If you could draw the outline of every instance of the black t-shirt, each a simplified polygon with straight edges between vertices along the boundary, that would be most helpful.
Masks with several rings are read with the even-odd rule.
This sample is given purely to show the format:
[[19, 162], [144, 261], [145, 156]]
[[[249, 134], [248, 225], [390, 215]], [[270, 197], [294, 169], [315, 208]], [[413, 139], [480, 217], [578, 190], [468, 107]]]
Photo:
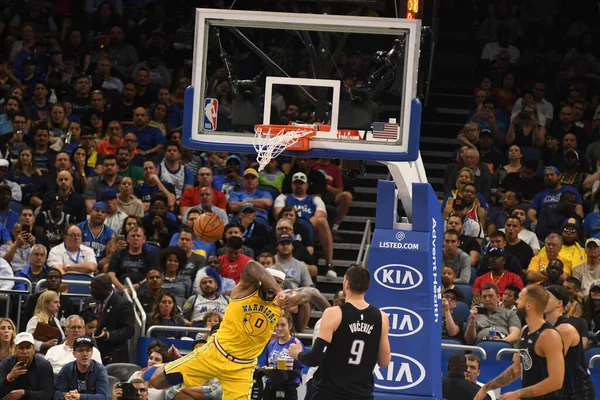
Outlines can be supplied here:
[[517, 244], [511, 245], [507, 243], [505, 247], [505, 251], [509, 253], [515, 257], [519, 262], [525, 271], [528, 267], [530, 262], [534, 255], [532, 248], [528, 244], [521, 240]]
[[469, 255], [471, 251], [475, 251], [479, 253], [481, 253], [481, 248], [479, 244], [476, 239], [470, 236], [465, 235], [461, 235], [459, 239], [460, 239], [460, 244], [459, 248], [464, 252]]
[[133, 284], [138, 283], [144, 279], [149, 268], [156, 265], [156, 257], [150, 253], [143, 251], [139, 254], [134, 255], [130, 254], [129, 249], [122, 250], [124, 251], [114, 253], [109, 263], [108, 271], [115, 273], [118, 280], [123, 284], [128, 276]]
[[[453, 337], [457, 337], [460, 336], [460, 332], [463, 328], [464, 320], [461, 316], [454, 313], [452, 313], [452, 317], [454, 322], [459, 328], [460, 329], [458, 334]], [[445, 316], [442, 319], [442, 337], [446, 338], [450, 337], [448, 333]]]
[[518, 192], [522, 194], [523, 200], [527, 202], [531, 202], [536, 194], [544, 190], [544, 185], [543, 180], [535, 178], [531, 181], [525, 181], [521, 179], [518, 172], [514, 172], [508, 174], [502, 182], [500, 186], [504, 189], [508, 191]]
[[87, 393], [87, 381], [86, 381], [88, 374], [89, 370], [88, 372], [80, 372], [77, 367], [76, 369], [77, 379], [77, 390], [80, 394], [85, 393]]
[[93, 110], [91, 105], [91, 101], [89, 97], [87, 98], [82, 98], [75, 96], [70, 99], [72, 103], [73, 109], [72, 113], [80, 118], [84, 122], [88, 120]]
[[[307, 194], [316, 195], [314, 194], [324, 196], [327, 192], [326, 179], [323, 173], [315, 170], [311, 170], [307, 176], [308, 180], [308, 185]], [[292, 178], [295, 173], [301, 172], [295, 169], [286, 176], [282, 184], [282, 193], [288, 194], [292, 192]]]
[[190, 277], [191, 280], [194, 281], [198, 270], [205, 266], [206, 258], [201, 255], [196, 253], [192, 253], [184, 267], [181, 271], [181, 274]]

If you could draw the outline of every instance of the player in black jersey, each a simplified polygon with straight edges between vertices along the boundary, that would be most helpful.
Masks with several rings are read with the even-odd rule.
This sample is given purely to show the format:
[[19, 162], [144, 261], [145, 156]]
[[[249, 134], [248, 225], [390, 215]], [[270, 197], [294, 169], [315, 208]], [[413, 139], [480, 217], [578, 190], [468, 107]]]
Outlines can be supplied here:
[[288, 348], [289, 355], [308, 366], [320, 366], [314, 376], [318, 386], [312, 400], [364, 400], [373, 399], [373, 390], [374, 386], [373, 371], [376, 363], [382, 368], [386, 368], [392, 360], [388, 336], [389, 326], [388, 315], [368, 304], [363, 297], [370, 284], [370, 272], [363, 267], [353, 266], [348, 269], [343, 281], [343, 289], [346, 296], [346, 303], [339, 306], [328, 308], [323, 313], [320, 331], [311, 352], [301, 352], [301, 347], [298, 341]]
[[590, 400], [595, 399], [595, 394], [594, 387], [589, 374], [584, 354], [584, 349], [581, 336], [578, 330], [573, 324], [571, 319], [565, 316], [565, 308], [570, 301], [571, 296], [569, 290], [559, 285], [552, 285], [545, 288], [549, 293], [549, 298], [545, 313], [547, 321], [552, 324], [562, 337], [564, 347], [563, 352], [565, 359], [565, 374], [563, 386], [563, 399], [576, 400]]
[[562, 350], [563, 346], [560, 334], [554, 329], [550, 323], [544, 321], [544, 313], [548, 300], [549, 294], [542, 286], [533, 284], [528, 286], [520, 292], [517, 304], [519, 314], [524, 316], [527, 324], [522, 330], [520, 342], [520, 352], [513, 357], [513, 365], [493, 380], [483, 386], [474, 400], [480, 400], [484, 399], [488, 391], [498, 389], [518, 379], [521, 374], [522, 389], [501, 395], [502, 400], [527, 399], [545, 400], [562, 398], [561, 389], [563, 385], [565, 370], [565, 364]]

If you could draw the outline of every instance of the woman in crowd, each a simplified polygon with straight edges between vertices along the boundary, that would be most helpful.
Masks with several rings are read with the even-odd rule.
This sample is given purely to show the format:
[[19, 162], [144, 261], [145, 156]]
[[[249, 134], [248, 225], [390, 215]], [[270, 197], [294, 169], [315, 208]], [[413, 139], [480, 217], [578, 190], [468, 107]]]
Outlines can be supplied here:
[[183, 120], [183, 114], [181, 108], [174, 104], [170, 104], [170, 94], [169, 90], [165, 88], [161, 88], [158, 92], [158, 102], [167, 105], [167, 118], [173, 130], [180, 129], [182, 128]]
[[[277, 359], [283, 356], [288, 356], [287, 350], [292, 343], [295, 343], [296, 339], [293, 335], [294, 333], [293, 319], [291, 314], [286, 312], [280, 318], [275, 327], [275, 331], [276, 339], [272, 340], [266, 347], [267, 359], [267, 366], [277, 368]], [[297, 399], [297, 388], [300, 384], [300, 379], [296, 378], [283, 383], [280, 387], [274, 388], [267, 382], [263, 398], [269, 400], [278, 398], [277, 391], [285, 391], [285, 399]], [[303, 366], [299, 361], [295, 360], [293, 369], [300, 372]]]
[[44, 341], [35, 340], [35, 350], [44, 353], [51, 347], [61, 342], [65, 337], [60, 322], [55, 316], [60, 308], [60, 298], [58, 292], [47, 290], [40, 295], [36, 304], [33, 317], [28, 322], [26, 328], [26, 332], [34, 334], [39, 323], [45, 324], [58, 329], [59, 333], [57, 338]]
[[545, 142], [546, 130], [543, 124], [539, 121], [537, 108], [535, 104], [524, 103], [521, 111], [512, 117], [506, 136], [506, 144], [509, 145], [515, 144], [522, 147], [525, 158], [537, 161], [541, 159], [541, 149]]
[[89, 48], [85, 42], [82, 31], [77, 28], [72, 28], [63, 44], [64, 53], [73, 57], [75, 61], [75, 66], [76, 70], [85, 73], [88, 69], [91, 63], [91, 53]]
[[[160, 300], [154, 303], [152, 313], [150, 314], [149, 325], [152, 326], [158, 325], [163, 326], [172, 326], [183, 327], [185, 326], [185, 322], [180, 313], [177, 304], [175, 296], [169, 292], [165, 292], [160, 296]], [[177, 331], [153, 331], [151, 334], [152, 337], [163, 339], [180, 339], [185, 336], [185, 332]]]
[[14, 322], [9, 318], [0, 318], [0, 360], [1, 360], [15, 353], [15, 346], [16, 328]]
[[[126, 239], [128, 232], [135, 227], [143, 228], [142, 222], [140, 218], [135, 216], [130, 215], [123, 221], [123, 225], [117, 238], [117, 250], [122, 250], [127, 248], [127, 244]], [[155, 251], [156, 248], [145, 243], [143, 247], [144, 251]]]
[[523, 149], [518, 145], [514, 144], [509, 147], [508, 152], [508, 157], [509, 163], [500, 168], [495, 171], [493, 187], [496, 188], [500, 185], [506, 176], [510, 173], [515, 173], [519, 171], [521, 167], [521, 161], [523, 157]]
[[[306, 248], [306, 249], [311, 255], [314, 254], [314, 229], [311, 224], [301, 223], [296, 210], [293, 206], [284, 206], [280, 212], [277, 219], [278, 221], [283, 218], [290, 220], [292, 224], [292, 232], [288, 232], [294, 235], [294, 242], [301, 242]], [[275, 225], [273, 240], [275, 240], [279, 234]]]
[[467, 194], [466, 200], [471, 204], [466, 214], [471, 218], [481, 223], [485, 223], [488, 206], [483, 196], [477, 192], [474, 194], [470, 193], [466, 194], [465, 190], [468, 184], [473, 184], [475, 177], [473, 171], [466, 167], [461, 169], [458, 173], [455, 185], [456, 189], [452, 190], [445, 195], [442, 212], [443, 217], [447, 218], [451, 213], [453, 209], [453, 201], [458, 198], [463, 198], [463, 200]]
[[168, 120], [168, 106], [162, 103], [158, 103], [154, 108], [151, 113], [151, 119], [149, 123], [150, 126], [160, 129], [164, 136], [168, 135], [173, 129], [171, 125]]
[[90, 116], [90, 121], [91, 129], [95, 137], [98, 142], [107, 138], [105, 134], [104, 129], [103, 113], [95, 109]]
[[459, 171], [465, 167], [464, 157], [467, 151], [473, 147], [466, 144], [460, 146], [460, 148], [455, 154], [455, 162], [449, 163], [445, 170], [444, 177], [444, 191], [449, 192], [454, 189], [456, 189], [455, 182], [451, 178], [453, 175], [455, 169]]
[[453, 229], [460, 233], [460, 244], [459, 248], [470, 256], [470, 261], [472, 266], [476, 266], [481, 255], [480, 243], [475, 239], [479, 237], [469, 236], [476, 233], [471, 229], [465, 229], [464, 220], [460, 215], [455, 215], [451, 214], [446, 221], [446, 230]]
[[[22, 192], [22, 204], [29, 204], [32, 197], [36, 192], [39, 185], [43, 185], [43, 174], [35, 165], [35, 155], [31, 148], [25, 147], [19, 153], [18, 158], [9, 173], [7, 177], [8, 180], [19, 184]], [[30, 204], [38, 208], [41, 204], [41, 200], [38, 204]]]
[[71, 160], [73, 167], [74, 182], [80, 182], [82, 188], [76, 188], [77, 193], [83, 193], [85, 189], [95, 174], [94, 168], [88, 165], [86, 159], [87, 155], [86, 150], [81, 146], [77, 146], [71, 154]]
[[496, 98], [498, 107], [501, 107], [508, 115], [511, 111], [513, 106], [516, 102], [519, 97], [519, 95], [516, 89], [516, 82], [514, 74], [511, 72], [507, 72], [502, 79], [502, 84], [500, 87], [492, 89], [491, 94]]
[[50, 118], [48, 122], [49, 131], [53, 134], [54, 137], [63, 137], [66, 135], [69, 122], [66, 116], [66, 112], [63, 103], [58, 102], [51, 106], [50, 113]]
[[123, 177], [119, 185], [118, 190], [118, 209], [128, 215], [129, 215], [141, 218], [144, 216], [144, 210], [143, 203], [138, 198], [133, 195], [133, 191], [134, 183], [130, 177]]
[[[166, 347], [161, 341], [157, 340], [152, 341], [148, 347], [148, 357], [147, 366], [140, 371], [135, 372], [129, 379], [128, 382], [132, 382], [132, 380], [137, 379], [142, 379], [142, 375], [144, 371], [148, 368], [158, 364], [162, 364], [170, 361]], [[165, 396], [166, 390], [157, 389], [153, 388], [148, 388], [148, 400], [164, 400]], [[157, 342], [161, 342], [162, 346], [157, 346]]]
[[159, 257], [159, 265], [163, 271], [163, 278], [164, 282], [162, 286], [162, 291], [168, 291], [174, 295], [176, 299], [176, 303], [178, 307], [182, 308], [187, 298], [191, 295], [192, 287], [192, 282], [189, 276], [182, 274], [183, 267], [186, 265], [187, 259], [185, 251], [178, 247], [168, 247], [160, 252]]
[[[80, 145], [80, 139], [82, 131], [82, 124], [78, 121], [70, 121], [67, 127], [67, 135], [64, 140], [65, 143], [64, 148], [69, 154], [76, 148]], [[69, 133], [71, 134], [69, 138]]]

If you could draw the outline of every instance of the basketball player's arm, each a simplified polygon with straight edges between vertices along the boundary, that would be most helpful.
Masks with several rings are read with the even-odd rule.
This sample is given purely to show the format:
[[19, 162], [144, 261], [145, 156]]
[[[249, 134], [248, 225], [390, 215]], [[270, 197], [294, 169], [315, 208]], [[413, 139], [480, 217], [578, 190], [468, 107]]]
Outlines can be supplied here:
[[482, 400], [486, 398], [488, 391], [495, 390], [503, 387], [511, 383], [520, 378], [520, 356], [518, 353], [513, 355], [513, 364], [502, 373], [494, 379], [481, 387], [481, 388], [473, 400]]
[[328, 300], [324, 298], [318, 289], [311, 287], [301, 287], [301, 288], [285, 290], [284, 292], [287, 296], [289, 300], [288, 308], [312, 302], [322, 311], [324, 311], [331, 306]]
[[565, 369], [564, 358], [562, 350], [562, 340], [560, 334], [556, 331], [551, 329], [547, 329], [540, 334], [537, 344], [542, 357], [546, 358], [546, 363], [548, 371], [548, 377], [534, 385], [519, 390], [515, 392], [516, 398], [531, 398], [541, 396], [558, 390], [562, 388], [563, 384]]
[[382, 318], [382, 327], [378, 355], [377, 363], [380, 368], [387, 368], [391, 361], [391, 351], [388, 334], [389, 332], [389, 317], [385, 312], [381, 312]]
[[[267, 290], [274, 292], [276, 294], [282, 291], [282, 290], [273, 277], [261, 264], [253, 260], [249, 260], [246, 264], [243, 269], [241, 274], [240, 281], [232, 292], [232, 298], [238, 298], [243, 297], [255, 291], [258, 286], [262, 286]], [[244, 293], [235, 293], [240, 290]]]

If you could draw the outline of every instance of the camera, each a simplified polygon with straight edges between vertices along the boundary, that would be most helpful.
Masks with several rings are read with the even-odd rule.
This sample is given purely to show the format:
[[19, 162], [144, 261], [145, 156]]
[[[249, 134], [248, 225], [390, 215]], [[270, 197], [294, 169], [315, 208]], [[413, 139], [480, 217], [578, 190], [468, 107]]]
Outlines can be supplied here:
[[487, 315], [488, 313], [488, 309], [480, 306], [481, 307], [477, 307], [476, 306], [478, 315]]
[[133, 383], [120, 383], [117, 387], [122, 389], [122, 395], [119, 399], [128, 400], [136, 400], [138, 392]]
[[22, 227], [22, 232], [25, 232], [29, 233], [31, 232], [31, 228], [30, 225], [27, 224], [23, 224]]
[[519, 115], [520, 119], [525, 120], [527, 120], [531, 118], [532, 113], [528, 111], [523, 111], [519, 113]]

